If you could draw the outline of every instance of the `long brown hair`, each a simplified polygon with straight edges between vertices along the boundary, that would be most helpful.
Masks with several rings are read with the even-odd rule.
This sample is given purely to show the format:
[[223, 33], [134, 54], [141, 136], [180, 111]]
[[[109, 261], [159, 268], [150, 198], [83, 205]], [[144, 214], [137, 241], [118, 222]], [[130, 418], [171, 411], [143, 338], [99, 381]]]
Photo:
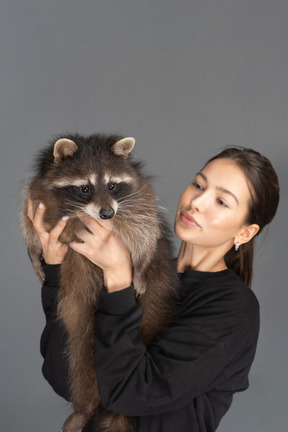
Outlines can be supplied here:
[[[252, 224], [258, 224], [260, 228], [257, 234], [257, 237], [266, 225], [271, 222], [275, 215], [278, 206], [279, 198], [279, 184], [277, 175], [270, 161], [260, 153], [252, 149], [239, 147], [228, 147], [210, 159], [204, 166], [217, 159], [228, 159], [232, 160], [241, 168], [247, 179], [251, 197], [250, 199], [248, 212], [245, 222], [247, 225]], [[248, 286], [251, 286], [253, 271], [254, 236], [249, 242], [241, 245], [237, 252], [233, 246], [224, 256], [227, 267], [233, 269]]]

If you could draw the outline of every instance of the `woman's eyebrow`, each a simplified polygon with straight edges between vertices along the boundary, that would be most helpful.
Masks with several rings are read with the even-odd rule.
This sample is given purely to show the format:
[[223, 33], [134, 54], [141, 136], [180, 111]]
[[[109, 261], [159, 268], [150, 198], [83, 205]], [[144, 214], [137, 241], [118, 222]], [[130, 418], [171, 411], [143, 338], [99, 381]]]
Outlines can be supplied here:
[[[225, 188], [219, 186], [215, 188], [217, 189], [216, 190], [220, 191], [224, 193], [228, 194], [233, 197], [233, 198], [236, 202], [238, 206], [239, 204], [239, 203], [238, 199], [234, 193], [230, 191]], [[201, 176], [206, 183], [208, 183], [208, 179], [207, 179], [206, 175], [201, 172], [198, 172], [197, 175]]]

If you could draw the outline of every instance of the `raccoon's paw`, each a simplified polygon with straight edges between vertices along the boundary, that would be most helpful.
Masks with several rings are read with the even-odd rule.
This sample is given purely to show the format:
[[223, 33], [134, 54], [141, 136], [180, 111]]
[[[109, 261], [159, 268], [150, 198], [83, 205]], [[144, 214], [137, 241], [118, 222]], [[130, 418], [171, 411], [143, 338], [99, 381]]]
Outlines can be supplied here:
[[120, 414], [115, 413], [111, 412], [103, 412], [102, 416], [97, 420], [97, 426], [96, 431], [99, 432], [136, 432], [137, 424], [136, 419], [130, 417], [126, 417]]
[[64, 423], [60, 432], [81, 432], [85, 425], [89, 419], [89, 417], [85, 416], [83, 413], [79, 412], [74, 412], [68, 417]]
[[80, 429], [76, 429], [78, 430], [74, 429], [72, 430], [69, 428], [62, 427], [60, 431], [58, 432], [81, 432], [82, 428]]

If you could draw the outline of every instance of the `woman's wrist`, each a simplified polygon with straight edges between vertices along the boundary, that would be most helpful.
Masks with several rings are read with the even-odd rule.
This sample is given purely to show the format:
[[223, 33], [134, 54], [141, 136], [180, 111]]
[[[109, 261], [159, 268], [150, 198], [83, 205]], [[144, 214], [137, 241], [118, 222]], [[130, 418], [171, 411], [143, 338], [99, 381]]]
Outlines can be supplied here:
[[107, 270], [103, 272], [104, 282], [105, 287], [108, 292], [113, 292], [122, 290], [128, 287], [132, 284], [132, 270], [127, 268], [123, 268], [119, 269]]

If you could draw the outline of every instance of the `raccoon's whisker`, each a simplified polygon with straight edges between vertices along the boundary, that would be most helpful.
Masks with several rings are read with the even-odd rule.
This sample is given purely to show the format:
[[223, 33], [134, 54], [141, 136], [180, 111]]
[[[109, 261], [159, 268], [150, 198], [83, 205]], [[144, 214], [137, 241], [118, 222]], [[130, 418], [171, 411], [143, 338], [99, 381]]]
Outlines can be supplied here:
[[144, 185], [143, 187], [136, 191], [130, 194], [125, 196], [125, 198], [124, 196], [122, 200], [120, 197], [118, 202], [122, 202], [129, 198], [134, 197], [138, 194], [140, 194], [144, 188]]
[[148, 204], [142, 203], [137, 203], [137, 205], [134, 201], [134, 203], [130, 203], [123, 205], [118, 203], [118, 209], [119, 209], [124, 212], [129, 211], [136, 213], [141, 212], [146, 212], [149, 214], [153, 214], [157, 213], [157, 207], [152, 205], [150, 207]]
[[130, 223], [134, 225], [139, 224], [144, 224], [150, 227], [151, 227], [151, 222], [153, 226], [155, 223], [155, 221], [160, 221], [160, 218], [158, 218], [158, 215], [144, 215], [146, 214], [135, 216], [134, 213], [124, 213], [126, 214], [117, 215], [117, 218], [125, 221], [129, 219]]
[[[146, 217], [146, 216], [134, 218], [132, 214], [131, 217], [132, 220], [133, 218], [133, 224], [142, 223], [148, 223], [152, 220], [154, 220], [150, 217]], [[118, 219], [127, 220], [127, 215], [123, 215], [125, 216], [118, 216]]]
[[133, 206], [132, 204], [130, 205], [124, 206], [118, 205], [118, 211], [120, 211], [120, 209], [123, 213], [128, 212], [133, 212], [135, 213], [139, 211], [144, 212], [145, 212], [148, 214], [154, 214], [158, 211], [157, 210], [156, 208], [152, 208], [147, 205], [148, 206], [142, 206], [142, 205], [135, 207], [135, 203]]
[[125, 205], [118, 204], [118, 211], [120, 211], [124, 213], [128, 212], [135, 213], [141, 212], [140, 214], [145, 212], [146, 214], [155, 215], [156, 212], [157, 214], [157, 207], [154, 207], [154, 208], [148, 205], [135, 205], [135, 202], [133, 206], [133, 204]]
[[81, 207], [86, 204], [85, 202], [81, 203], [78, 203], [74, 201], [71, 199], [65, 199], [65, 204], [69, 205], [72, 204], [74, 208], [75, 207]]
[[119, 204], [134, 203], [135, 206], [135, 203], [143, 202], [143, 204], [148, 205], [149, 205], [145, 199], [143, 197], [139, 198], [135, 196], [133, 197], [127, 197], [124, 199], [123, 197], [121, 200], [121, 198], [117, 200]]
[[169, 211], [168, 210], [166, 207], [157, 205], [157, 208], [162, 211], [165, 212]]
[[122, 207], [123, 206], [127, 207], [129, 206], [133, 206], [133, 207], [138, 209], [144, 207], [150, 208], [150, 209], [154, 207], [155, 208], [157, 207], [150, 204], [150, 205], [146, 202], [144, 200], [140, 200], [130, 199], [130, 198], [124, 201], [118, 201], [118, 205]]
[[75, 207], [72, 211], [72, 209], [65, 209], [63, 212], [63, 214], [69, 216], [69, 217], [71, 216], [75, 218], [76, 217], [78, 216], [75, 214], [75, 209], [76, 211]]
[[83, 213], [83, 204], [79, 203], [79, 204], [72, 201], [73, 200], [67, 200], [66, 198], [65, 203], [65, 205], [68, 207], [73, 207], [71, 208], [62, 209], [65, 211], [63, 212], [71, 213], [75, 213], [75, 211], [81, 213]]
[[138, 215], [137, 212], [139, 212], [140, 211], [138, 208], [136, 213], [135, 209], [135, 207], [131, 206], [130, 208], [126, 208], [126, 207], [123, 208], [119, 206], [118, 209], [117, 214], [120, 215], [120, 213], [123, 217], [132, 218], [141, 217], [145, 216], [147, 218], [152, 218], [152, 219], [157, 217], [161, 215], [160, 214], [156, 209], [153, 209], [151, 212], [151, 208], [145, 207], [147, 208], [139, 208], [141, 209], [141, 215]]

